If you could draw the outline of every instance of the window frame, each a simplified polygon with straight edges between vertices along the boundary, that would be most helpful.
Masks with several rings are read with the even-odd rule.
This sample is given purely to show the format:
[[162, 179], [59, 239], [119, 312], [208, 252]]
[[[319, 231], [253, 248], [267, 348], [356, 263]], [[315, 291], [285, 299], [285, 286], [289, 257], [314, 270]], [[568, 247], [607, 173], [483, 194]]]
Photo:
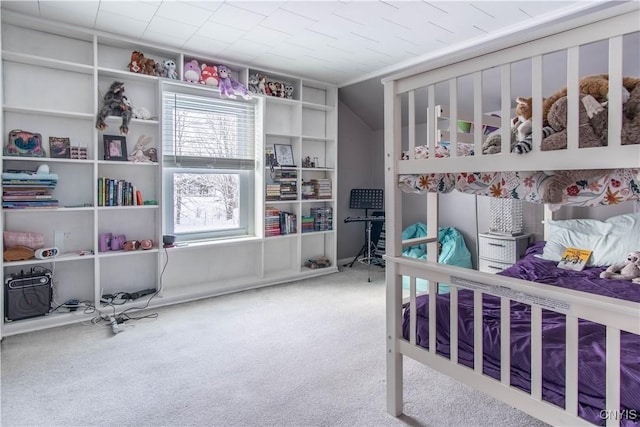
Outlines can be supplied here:
[[[262, 146], [261, 123], [263, 104], [259, 99], [254, 98], [250, 100], [232, 100], [220, 98], [218, 93], [208, 90], [204, 94], [202, 90], [164, 85], [161, 90], [163, 124], [161, 130], [163, 145], [167, 144], [165, 131], [169, 128], [173, 130], [174, 123], [172, 119], [167, 120], [167, 113], [164, 98], [166, 93], [201, 97], [209, 102], [218, 100], [226, 102], [239, 102], [252, 104], [254, 108], [253, 115], [253, 124], [254, 132], [252, 168], [247, 168], [244, 164], [246, 160], [237, 159], [238, 167], [234, 167], [227, 163], [234, 163], [233, 159], [220, 159], [212, 161], [209, 165], [204, 165], [206, 157], [199, 157], [189, 166], [183, 166], [180, 162], [178, 157], [163, 150], [162, 163], [162, 177], [163, 189], [162, 194], [163, 234], [170, 234], [178, 236], [178, 240], [187, 242], [208, 241], [222, 239], [256, 237], [256, 223], [260, 220], [259, 213], [256, 209], [256, 195], [259, 191], [260, 181], [259, 167], [261, 158], [257, 154]], [[180, 232], [175, 230], [174, 177], [179, 173], [202, 174], [233, 174], [239, 176], [238, 227], [192, 232]], [[224, 167], [216, 168], [216, 162]], [[171, 143], [173, 143], [173, 137], [169, 136]], [[250, 132], [245, 135], [251, 136]]]

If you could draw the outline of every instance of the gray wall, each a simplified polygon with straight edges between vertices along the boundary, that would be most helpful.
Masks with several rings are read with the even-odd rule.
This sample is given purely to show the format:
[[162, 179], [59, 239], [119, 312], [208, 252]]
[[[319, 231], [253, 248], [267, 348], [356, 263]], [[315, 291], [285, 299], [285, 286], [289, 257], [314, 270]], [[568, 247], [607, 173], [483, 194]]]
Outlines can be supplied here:
[[337, 233], [337, 258], [341, 261], [355, 257], [365, 243], [365, 223], [361, 222], [344, 223], [344, 219], [349, 216], [364, 216], [364, 209], [349, 209], [350, 193], [352, 188], [384, 188], [383, 167], [374, 166], [374, 158], [377, 150], [373, 141], [373, 131], [343, 103], [339, 101], [338, 108], [338, 178], [337, 205], [338, 213], [335, 221]]

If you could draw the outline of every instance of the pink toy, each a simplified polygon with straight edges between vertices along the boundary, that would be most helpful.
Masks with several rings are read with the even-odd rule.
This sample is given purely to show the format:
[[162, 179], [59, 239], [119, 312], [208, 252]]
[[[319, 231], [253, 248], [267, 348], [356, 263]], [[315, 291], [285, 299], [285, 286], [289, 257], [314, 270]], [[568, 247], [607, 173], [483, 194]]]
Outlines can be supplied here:
[[198, 83], [200, 79], [201, 71], [197, 60], [192, 60], [186, 64], [185, 62], [183, 76], [185, 81], [193, 83]]
[[211, 86], [219, 86], [219, 79], [216, 67], [209, 65], [203, 63], [201, 67], [202, 70], [200, 78], [200, 83]]

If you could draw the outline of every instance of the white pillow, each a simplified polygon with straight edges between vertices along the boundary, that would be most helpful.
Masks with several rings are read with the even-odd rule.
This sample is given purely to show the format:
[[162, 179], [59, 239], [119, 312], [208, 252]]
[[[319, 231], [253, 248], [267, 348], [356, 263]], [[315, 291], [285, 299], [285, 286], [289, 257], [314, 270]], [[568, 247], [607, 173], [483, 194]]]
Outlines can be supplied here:
[[594, 266], [606, 266], [622, 262], [626, 259], [628, 252], [640, 250], [640, 214], [635, 213], [616, 216], [603, 221], [587, 219], [567, 220], [548, 220], [550, 232], [541, 257], [553, 261], [560, 261], [564, 250], [568, 247], [593, 250], [592, 254], [587, 265]]

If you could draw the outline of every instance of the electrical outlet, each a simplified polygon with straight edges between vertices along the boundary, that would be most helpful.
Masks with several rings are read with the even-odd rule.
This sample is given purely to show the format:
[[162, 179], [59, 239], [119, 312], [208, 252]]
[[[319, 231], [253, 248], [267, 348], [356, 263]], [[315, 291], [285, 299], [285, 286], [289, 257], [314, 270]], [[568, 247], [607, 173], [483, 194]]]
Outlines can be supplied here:
[[69, 240], [71, 237], [71, 232], [64, 232], [64, 240]]

